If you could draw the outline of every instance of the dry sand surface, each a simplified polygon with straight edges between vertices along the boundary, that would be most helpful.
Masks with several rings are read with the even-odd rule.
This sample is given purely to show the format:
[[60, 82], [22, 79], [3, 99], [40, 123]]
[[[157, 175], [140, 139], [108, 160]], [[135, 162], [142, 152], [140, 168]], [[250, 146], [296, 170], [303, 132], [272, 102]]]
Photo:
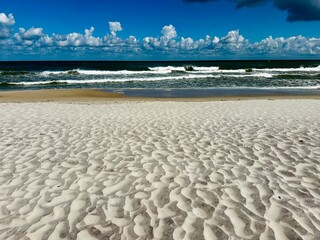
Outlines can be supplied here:
[[253, 100], [232, 102], [111, 102], [103, 104], [57, 103], [0, 103], [0, 239], [84, 239], [245, 239], [320, 239], [320, 100]]

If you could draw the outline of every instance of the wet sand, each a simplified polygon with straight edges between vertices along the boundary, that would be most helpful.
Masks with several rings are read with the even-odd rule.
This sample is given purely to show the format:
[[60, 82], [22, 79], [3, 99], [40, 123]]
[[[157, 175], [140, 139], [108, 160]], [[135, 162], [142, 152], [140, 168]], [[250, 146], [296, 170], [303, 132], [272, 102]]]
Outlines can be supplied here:
[[177, 101], [181, 102], [214, 101], [225, 101], [261, 99], [267, 99], [271, 100], [282, 99], [320, 99], [320, 94], [301, 94], [297, 95], [285, 94], [262, 94], [256, 95], [252, 94], [248, 95], [219, 96], [191, 97], [193, 98], [179, 97], [155, 97], [127, 96], [122, 93], [102, 91], [103, 90], [89, 89], [51, 89], [49, 90], [41, 90], [19, 91], [6, 91], [0, 92], [0, 102], [44, 102], [48, 101], [61, 102], [89, 102], [120, 101]]

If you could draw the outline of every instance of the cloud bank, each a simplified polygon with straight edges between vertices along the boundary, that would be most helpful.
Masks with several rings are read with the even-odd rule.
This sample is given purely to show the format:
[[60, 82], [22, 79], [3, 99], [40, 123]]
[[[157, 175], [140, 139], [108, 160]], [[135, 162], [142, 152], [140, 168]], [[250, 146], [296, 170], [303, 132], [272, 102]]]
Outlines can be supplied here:
[[272, 36], [257, 42], [251, 42], [240, 34], [239, 30], [229, 31], [226, 35], [221, 37], [208, 35], [200, 39], [179, 36], [177, 31], [173, 25], [167, 25], [162, 28], [160, 36], [147, 36], [142, 39], [138, 39], [134, 36], [130, 36], [126, 38], [119, 38], [116, 33], [123, 30], [120, 22], [109, 22], [109, 33], [102, 37], [94, 36], [94, 27], [84, 30], [84, 34], [75, 32], [64, 35], [58, 34], [47, 35], [42, 27], [32, 27], [29, 29], [19, 28], [17, 33], [12, 32], [12, 28], [15, 23], [14, 16], [11, 14], [0, 13], [0, 31], [1, 35], [0, 42], [1, 53], [0, 60], [9, 59], [15, 56], [30, 58], [48, 59], [58, 59], [64, 56], [70, 59], [127, 59], [219, 59], [234, 58], [238, 59], [255, 58], [290, 58], [299, 56], [305, 58], [315, 58], [320, 56], [320, 38], [307, 38], [303, 36], [295, 36], [288, 38], [273, 38]]
[[[236, 3], [237, 8], [250, 7], [254, 7], [270, 2], [276, 7], [281, 10], [286, 11], [288, 14], [287, 21], [291, 22], [298, 21], [320, 21], [320, 0], [228, 0]], [[198, 2], [203, 3], [213, 1], [220, 1], [218, 0], [184, 0], [182, 1], [191, 3]]]

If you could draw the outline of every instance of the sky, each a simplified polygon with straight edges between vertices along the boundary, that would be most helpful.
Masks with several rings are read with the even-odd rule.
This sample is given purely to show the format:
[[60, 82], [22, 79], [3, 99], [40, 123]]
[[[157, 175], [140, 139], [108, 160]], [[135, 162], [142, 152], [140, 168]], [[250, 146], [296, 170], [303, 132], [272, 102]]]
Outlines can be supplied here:
[[228, 59], [320, 59], [320, 0], [152, 0], [63, 0], [0, 0], [0, 60], [205, 60]]

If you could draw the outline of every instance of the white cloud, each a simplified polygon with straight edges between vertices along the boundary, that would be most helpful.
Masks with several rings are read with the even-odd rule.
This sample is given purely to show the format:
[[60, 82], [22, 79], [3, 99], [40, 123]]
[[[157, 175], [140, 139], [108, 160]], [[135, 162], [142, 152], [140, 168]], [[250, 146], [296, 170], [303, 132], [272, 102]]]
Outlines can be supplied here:
[[8, 14], [8, 16], [4, 13], [0, 13], [0, 38], [6, 38], [10, 37], [10, 31], [12, 30], [9, 28], [15, 24], [15, 20], [13, 15], [12, 14]]
[[39, 43], [38, 41], [38, 46], [44, 45], [47, 46], [51, 46], [53, 45], [53, 41], [52, 38], [47, 35], [45, 35], [41, 37]]
[[189, 50], [194, 49], [196, 45], [194, 44], [194, 40], [192, 38], [188, 37], [189, 38], [184, 38], [182, 37], [180, 42], [180, 46], [182, 49], [186, 49]]
[[172, 39], [177, 37], [177, 33], [175, 29], [172, 25], [168, 25], [170, 26], [164, 26], [161, 32], [165, 38], [166, 37], [168, 39]]
[[233, 44], [241, 44], [245, 42], [244, 36], [240, 35], [239, 30], [234, 30], [229, 32], [228, 33], [226, 36], [221, 38], [220, 42], [228, 43]]
[[1, 26], [0, 27], [0, 40], [2, 38], [6, 38], [10, 37], [10, 32], [9, 28]]
[[121, 26], [121, 23], [119, 22], [109, 22], [109, 28], [112, 35], [112, 36], [116, 36], [116, 34], [118, 31], [122, 31], [123, 30]]
[[157, 51], [162, 51], [160, 52], [166, 51], [170, 51], [169, 53], [171, 54], [177, 51], [179, 46], [179, 43], [174, 39], [177, 38], [177, 33], [175, 29], [172, 25], [167, 25], [169, 26], [164, 26], [161, 31], [162, 35], [159, 39], [159, 37], [145, 37], [143, 40], [142, 46], [145, 50], [152, 51], [152, 50]]
[[38, 55], [42, 54], [45, 57], [52, 53], [59, 53], [67, 55], [67, 53], [81, 54], [85, 56], [101, 58], [106, 57], [116, 59], [125, 59], [129, 56], [134, 59], [156, 58], [169, 59], [200, 59], [228, 58], [232, 57], [243, 58], [254, 57], [265, 58], [270, 57], [275, 58], [279, 57], [310, 56], [320, 56], [320, 38], [307, 38], [303, 36], [295, 36], [288, 38], [277, 38], [269, 37], [257, 42], [251, 43], [240, 34], [239, 30], [230, 31], [224, 36], [220, 37], [208, 35], [200, 39], [194, 39], [190, 37], [177, 37], [176, 29], [171, 25], [164, 26], [161, 31], [162, 35], [158, 37], [150, 36], [140, 40], [133, 36], [126, 38], [120, 38], [115, 34], [122, 29], [120, 22], [109, 22], [110, 33], [102, 37], [94, 36], [94, 28], [85, 29], [83, 34], [75, 32], [65, 35], [55, 34], [49, 35], [45, 34], [43, 29], [33, 27], [27, 30], [19, 27], [19, 31], [10, 37], [11, 27], [15, 23], [13, 15], [0, 14], [0, 45], [6, 55], [18, 54], [29, 54]]
[[19, 28], [19, 33], [16, 33], [15, 36], [17, 38], [20, 40], [31, 40], [41, 38], [39, 37], [43, 36], [43, 28], [37, 28], [31, 27], [30, 29], [26, 30], [23, 28]]
[[227, 52], [236, 54], [240, 54], [244, 53], [246, 48], [249, 43], [249, 41], [245, 39], [241, 34], [240, 36], [239, 30], [234, 30], [229, 32], [228, 33], [228, 34], [220, 39], [218, 43], [216, 44], [219, 44], [221, 49], [223, 49], [224, 52]]
[[282, 56], [298, 54], [301, 55], [320, 55], [320, 39], [314, 38], [308, 38], [301, 36], [297, 36], [291, 37], [286, 39], [282, 37], [273, 39], [271, 35], [270, 37], [266, 38], [259, 42], [251, 44], [248, 50], [252, 50], [254, 54], [265, 54]]
[[50, 43], [54, 42], [57, 46], [62, 47], [82, 47], [84, 46], [97, 47], [101, 45], [101, 39], [97, 37], [93, 37], [92, 35], [94, 31], [94, 30], [93, 26], [89, 29], [85, 29], [85, 33], [84, 34], [76, 33], [71, 33], [65, 36], [61, 35], [54, 35], [50, 42], [49, 38], [49, 44]]
[[8, 14], [8, 16], [4, 13], [0, 13], [0, 23], [5, 25], [7, 26], [11, 26], [15, 24], [14, 16], [12, 14]]

